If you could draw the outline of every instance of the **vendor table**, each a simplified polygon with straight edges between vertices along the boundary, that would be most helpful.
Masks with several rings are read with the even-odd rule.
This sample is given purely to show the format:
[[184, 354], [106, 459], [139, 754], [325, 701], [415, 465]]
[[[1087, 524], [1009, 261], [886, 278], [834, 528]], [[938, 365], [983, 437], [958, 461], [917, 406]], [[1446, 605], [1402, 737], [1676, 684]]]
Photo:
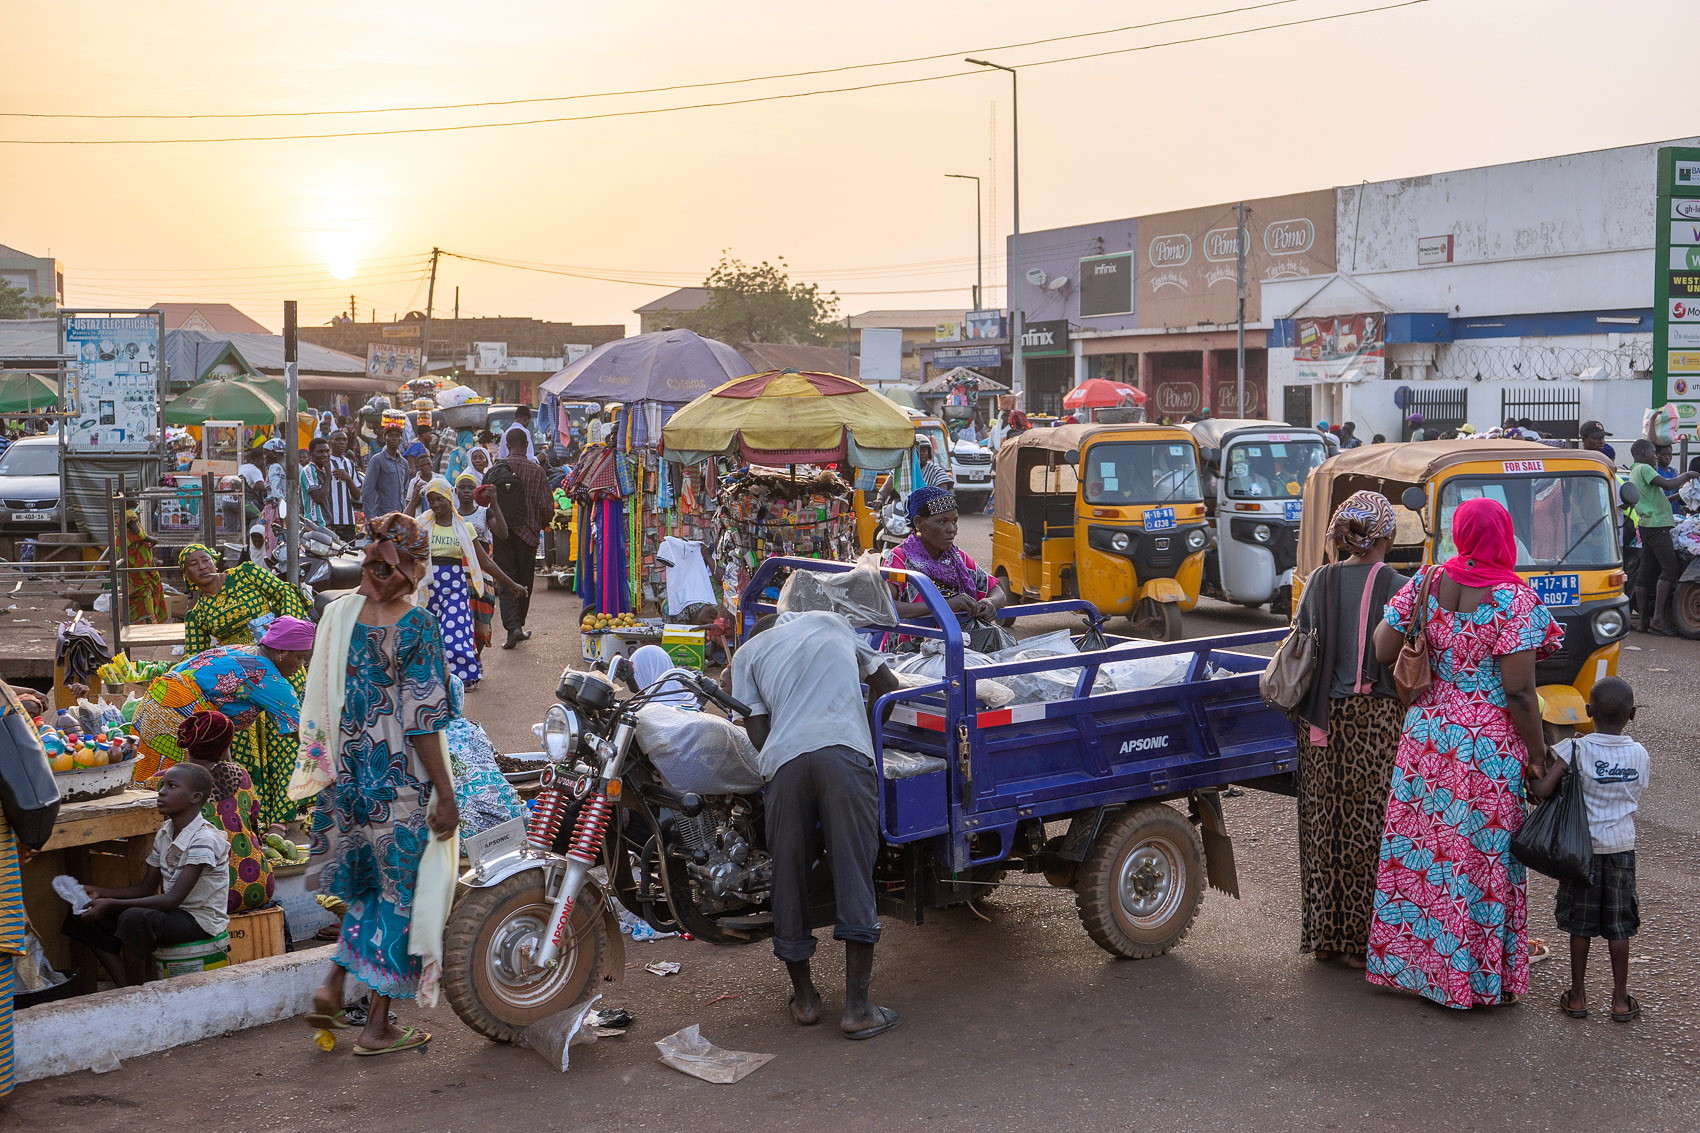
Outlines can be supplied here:
[[[61, 972], [71, 969], [70, 948], [60, 929], [69, 907], [50, 887], [54, 875], [69, 874], [88, 884], [119, 886], [140, 880], [161, 818], [157, 808], [157, 792], [132, 787], [117, 795], [62, 805], [48, 844], [21, 870], [25, 910], [51, 964]], [[78, 973], [78, 994], [94, 991], [98, 973], [93, 965]]]

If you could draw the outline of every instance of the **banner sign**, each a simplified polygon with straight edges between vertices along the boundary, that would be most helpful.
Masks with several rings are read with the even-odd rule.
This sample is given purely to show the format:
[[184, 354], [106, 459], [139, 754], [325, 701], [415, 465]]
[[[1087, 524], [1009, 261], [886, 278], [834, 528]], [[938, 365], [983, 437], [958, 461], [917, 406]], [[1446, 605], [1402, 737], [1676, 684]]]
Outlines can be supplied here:
[[1301, 382], [1336, 381], [1355, 370], [1362, 379], [1381, 378], [1384, 372], [1385, 350], [1383, 316], [1376, 314], [1297, 319], [1294, 323], [1295, 357], [1297, 376]]
[[1062, 356], [1069, 352], [1069, 325], [1067, 319], [1026, 323], [1020, 340], [1023, 357]]
[[964, 317], [964, 339], [971, 341], [980, 341], [1002, 339], [1005, 335], [1005, 322], [1003, 314], [1000, 310], [968, 311]]
[[968, 366], [998, 366], [1002, 361], [1002, 346], [983, 346], [981, 347], [943, 348], [934, 351], [930, 364], [941, 367]]
[[77, 356], [77, 361], [68, 367], [64, 404], [79, 415], [65, 422], [65, 451], [73, 453], [144, 453], [158, 449], [162, 435], [160, 415], [161, 359], [163, 352], [163, 312], [118, 317], [105, 317], [64, 310], [58, 319], [60, 352]]
[[474, 360], [473, 373], [481, 375], [497, 375], [508, 372], [508, 344], [504, 342], [473, 342]]
[[420, 376], [422, 349], [417, 346], [408, 347], [381, 343], [372, 343], [368, 345], [367, 376], [391, 380], [399, 384]]
[[1651, 402], [1652, 406], [1675, 405], [1675, 430], [1680, 437], [1700, 438], [1700, 354], [1694, 322], [1700, 319], [1700, 147], [1662, 147], [1658, 152], [1655, 217], [1657, 242], [1654, 266], [1653, 384]]
[[1111, 255], [1084, 257], [1079, 261], [1079, 309], [1081, 317], [1090, 317], [1131, 313], [1134, 309], [1134, 284], [1136, 269], [1134, 254], [1130, 252]]
[[935, 336], [934, 341], [941, 343], [961, 341], [962, 337], [961, 326], [960, 322], [942, 322], [935, 324]]

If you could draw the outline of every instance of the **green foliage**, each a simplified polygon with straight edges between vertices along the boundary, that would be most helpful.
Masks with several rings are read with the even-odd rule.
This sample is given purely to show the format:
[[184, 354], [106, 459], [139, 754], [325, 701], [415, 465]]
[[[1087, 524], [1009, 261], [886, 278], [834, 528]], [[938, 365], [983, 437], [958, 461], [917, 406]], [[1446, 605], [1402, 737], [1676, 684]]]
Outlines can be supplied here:
[[0, 280], [0, 319], [18, 319], [31, 317], [37, 309], [44, 313], [53, 309], [55, 304], [51, 298], [27, 295], [23, 288], [12, 284], [4, 280]]
[[825, 331], [836, 323], [838, 304], [836, 293], [823, 293], [817, 285], [790, 281], [785, 259], [748, 266], [723, 250], [722, 259], [702, 284], [713, 292], [708, 302], [693, 312], [662, 312], [662, 317], [672, 325], [690, 329], [703, 336], [735, 344], [751, 342], [818, 344], [825, 341]]

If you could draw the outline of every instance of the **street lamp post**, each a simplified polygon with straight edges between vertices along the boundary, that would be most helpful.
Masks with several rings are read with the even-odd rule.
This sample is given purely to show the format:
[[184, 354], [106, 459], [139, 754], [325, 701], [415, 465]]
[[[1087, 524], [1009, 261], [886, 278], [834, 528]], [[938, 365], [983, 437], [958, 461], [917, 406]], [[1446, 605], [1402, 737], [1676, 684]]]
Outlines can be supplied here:
[[1019, 125], [1018, 76], [1015, 68], [969, 57], [965, 62], [1010, 73], [1012, 83], [1012, 192], [1013, 230], [1010, 260], [1010, 330], [1012, 347], [1011, 384], [1017, 406], [1022, 409], [1027, 408], [1022, 343], [1024, 325], [1019, 303], [1019, 291], [1022, 278], [1022, 262], [1020, 244], [1019, 185]]
[[974, 307], [979, 310], [983, 303], [983, 260], [981, 204], [981, 179], [976, 175], [945, 174], [946, 178], [966, 179], [975, 181], [976, 187], [976, 262], [977, 268]]

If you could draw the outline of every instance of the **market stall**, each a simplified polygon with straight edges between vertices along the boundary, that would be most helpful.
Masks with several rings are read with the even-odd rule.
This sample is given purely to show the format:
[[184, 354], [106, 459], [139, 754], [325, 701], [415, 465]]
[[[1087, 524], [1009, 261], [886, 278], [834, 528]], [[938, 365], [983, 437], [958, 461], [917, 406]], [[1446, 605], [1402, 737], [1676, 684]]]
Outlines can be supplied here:
[[777, 555], [847, 560], [856, 557], [856, 519], [852, 504], [853, 475], [906, 467], [916, 432], [909, 416], [889, 400], [852, 379], [830, 374], [786, 370], [764, 372], [728, 382], [679, 410], [663, 428], [664, 453], [686, 467], [735, 460], [743, 466], [723, 478], [716, 494], [719, 536], [715, 543], [716, 573], [731, 608], [762, 560]]

